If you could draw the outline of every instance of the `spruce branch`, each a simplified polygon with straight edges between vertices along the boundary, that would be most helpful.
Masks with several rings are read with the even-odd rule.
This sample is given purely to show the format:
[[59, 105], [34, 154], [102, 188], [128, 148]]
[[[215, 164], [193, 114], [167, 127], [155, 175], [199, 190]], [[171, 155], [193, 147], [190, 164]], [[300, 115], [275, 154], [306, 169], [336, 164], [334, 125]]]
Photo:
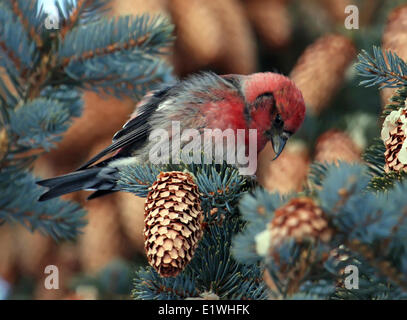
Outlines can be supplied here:
[[[159, 79], [168, 78], [171, 70], [162, 60], [160, 56], [172, 40], [171, 34], [173, 29], [167, 20], [160, 17], [151, 18], [146, 15], [135, 17], [127, 16], [118, 18], [104, 19], [74, 28], [66, 36], [64, 41], [60, 43], [58, 50], [58, 67], [71, 78], [72, 84], [97, 91], [100, 89], [114, 95], [137, 95], [145, 91]], [[54, 79], [50, 82], [55, 84]]]
[[366, 259], [381, 277], [384, 277], [388, 279], [400, 288], [405, 292], [407, 292], [407, 280], [404, 275], [393, 266], [391, 262], [383, 258], [380, 253], [376, 254], [369, 245], [363, 244], [355, 240], [354, 241], [345, 243], [347, 247], [355, 252], [359, 253], [364, 259]]
[[44, 44], [41, 33], [39, 31], [38, 25], [33, 24], [33, 21], [39, 21], [32, 17], [36, 13], [38, 4], [38, 0], [11, 0], [11, 6], [14, 13], [20, 20], [25, 29], [31, 38], [35, 41], [37, 48], [41, 48]]
[[[65, 40], [60, 44], [58, 52], [60, 62], [63, 67], [67, 67], [71, 61], [84, 61], [93, 58], [128, 50], [133, 51], [137, 49], [139, 53], [150, 54], [162, 54], [162, 49], [168, 46], [172, 40], [171, 34], [173, 29], [168, 20], [158, 16], [152, 19], [147, 15], [137, 16], [139, 17], [125, 16], [117, 18], [105, 19], [86, 25], [82, 25], [75, 28], [68, 33]], [[87, 41], [92, 38], [94, 41]], [[104, 34], [104, 38], [99, 36]]]
[[17, 72], [20, 76], [25, 75], [28, 69], [32, 67], [35, 59], [35, 51], [36, 47], [34, 42], [29, 39], [29, 35], [22, 24], [18, 20], [14, 19], [14, 14], [6, 4], [0, 2], [0, 66], [4, 67], [8, 72], [10, 74], [16, 76]]
[[134, 299], [151, 300], [182, 300], [194, 297], [199, 297], [199, 291], [197, 290], [193, 279], [186, 275], [179, 275], [174, 278], [161, 278], [153, 268], [147, 266], [146, 270], [142, 268], [136, 272], [136, 276], [134, 280], [134, 288], [132, 291], [132, 296]]
[[50, 100], [42, 98], [31, 100], [31, 101], [23, 105], [10, 115], [9, 132], [11, 135], [15, 135], [15, 147], [25, 147], [33, 149], [42, 149], [48, 152], [55, 143], [61, 139], [61, 133], [67, 130], [70, 124], [70, 116], [69, 111], [63, 104], [56, 100]]
[[121, 170], [119, 174], [119, 178], [117, 182], [118, 187], [122, 190], [128, 192], [133, 193], [138, 196], [143, 197], [147, 196], [149, 187], [157, 180], [157, 176], [160, 172], [160, 169], [154, 166], [133, 165], [125, 167]]
[[61, 30], [61, 38], [64, 39], [66, 35], [72, 28], [76, 24], [79, 19], [80, 13], [83, 9], [83, 8], [88, 1], [86, 0], [77, 0], [76, 5], [71, 11], [68, 18], [65, 20]]
[[92, 21], [97, 19], [101, 14], [107, 11], [106, 5], [111, 0], [78, 0], [70, 4], [69, 2], [57, 3], [57, 7], [60, 15], [65, 17], [64, 21], [63, 21], [60, 33], [61, 38], [64, 39], [67, 33], [75, 27], [80, 21], [83, 23], [88, 23]]
[[373, 56], [364, 50], [358, 55], [359, 62], [356, 66], [356, 69], [362, 77], [367, 78], [359, 83], [367, 87], [377, 85], [381, 88], [399, 88], [407, 85], [407, 63], [395, 54], [390, 51], [383, 52], [381, 48], [374, 46], [373, 49]]
[[[9, 61], [13, 63], [16, 68], [17, 69], [21, 69], [21, 62], [14, 52], [8, 49], [6, 44], [4, 41], [0, 41], [0, 48], [5, 56], [9, 59]], [[3, 61], [2, 65], [5, 66], [7, 66], [5, 61]]]
[[1, 98], [3, 104], [0, 107], [2, 110], [2, 115], [3, 121], [4, 123], [4, 119], [8, 119], [8, 115], [6, 115], [6, 106], [8, 107], [17, 105], [18, 101], [16, 97], [15, 98], [16, 89], [12, 88], [10, 83], [7, 83], [3, 80], [7, 79], [7, 75], [4, 73], [0, 73], [0, 100]]
[[[42, 191], [35, 183], [37, 179], [29, 173], [20, 171], [10, 166], [0, 171], [0, 191], [2, 195], [0, 202], [0, 221], [19, 222], [31, 231], [38, 230], [43, 233], [50, 235], [55, 239], [73, 239], [78, 235], [80, 228], [86, 224], [83, 218], [85, 214], [78, 204], [71, 203], [57, 199], [54, 199], [45, 204], [36, 202]], [[12, 181], [9, 177], [13, 177]]]

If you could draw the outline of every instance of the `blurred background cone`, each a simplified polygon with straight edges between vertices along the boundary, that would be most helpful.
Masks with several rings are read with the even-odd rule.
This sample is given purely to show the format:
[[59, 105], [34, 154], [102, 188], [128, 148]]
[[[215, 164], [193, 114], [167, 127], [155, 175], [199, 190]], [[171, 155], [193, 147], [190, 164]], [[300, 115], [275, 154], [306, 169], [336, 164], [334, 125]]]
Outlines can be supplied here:
[[326, 132], [319, 137], [316, 143], [314, 161], [319, 162], [331, 162], [338, 163], [338, 161], [353, 162], [361, 162], [361, 152], [353, 140], [344, 132], [337, 130], [333, 129]]
[[85, 207], [87, 213], [88, 224], [84, 229], [83, 234], [80, 238], [80, 245], [79, 252], [81, 265], [84, 270], [91, 273], [95, 273], [103, 268], [112, 260], [121, 256], [124, 250], [124, 244], [119, 223], [120, 219], [119, 214], [115, 200], [115, 195], [112, 194], [86, 202]]
[[76, 273], [80, 271], [80, 268], [78, 256], [78, 247], [73, 243], [65, 242], [59, 246], [51, 258], [47, 261], [48, 265], [55, 265], [58, 269], [58, 290], [50, 290], [45, 287], [45, 278], [49, 274], [44, 274], [42, 278], [38, 279], [35, 289], [34, 293], [35, 299], [42, 300], [58, 299], [62, 299], [70, 290], [71, 279]]
[[222, 53], [218, 61], [216, 62], [215, 67], [219, 69], [219, 72], [228, 73], [249, 74], [255, 72], [257, 67], [257, 47], [255, 42], [253, 33], [242, 3], [237, 0], [223, 0], [221, 1], [206, 1], [215, 13], [217, 18], [221, 25], [222, 39], [221, 38], [222, 49]]
[[244, 3], [249, 18], [257, 33], [268, 47], [277, 49], [285, 47], [290, 43], [293, 29], [290, 15], [287, 7], [289, 3], [289, 0], [245, 0]]
[[298, 142], [299, 143], [289, 143], [277, 160], [272, 161], [275, 155], [270, 143], [265, 148], [261, 153], [259, 157], [258, 168], [256, 175], [258, 178], [258, 182], [268, 190], [272, 192], [288, 193], [300, 191], [305, 183], [309, 168], [310, 159], [309, 158], [309, 152], [305, 146]]
[[[395, 9], [389, 14], [386, 26], [383, 34], [382, 41], [382, 49], [387, 51], [389, 50], [396, 54], [405, 61], [407, 60], [407, 5], [399, 7]], [[396, 89], [392, 88], [386, 88], [381, 90], [381, 94], [382, 102], [383, 106], [389, 103], [391, 97], [394, 93]]]
[[18, 255], [16, 256], [18, 268], [22, 274], [38, 279], [43, 279], [45, 267], [50, 264], [49, 261], [53, 258], [53, 254], [55, 249], [56, 243], [51, 237], [42, 235], [39, 231], [32, 233], [24, 227], [20, 225], [16, 225], [13, 229], [14, 239], [14, 249]]
[[335, 35], [331, 34], [319, 38], [305, 50], [294, 67], [290, 75], [292, 79], [302, 92], [307, 106], [307, 110], [316, 115], [322, 112], [323, 109], [327, 107], [330, 101], [337, 92], [343, 82], [346, 71], [356, 56], [356, 50], [354, 45], [351, 40], [341, 35]]
[[221, 52], [222, 48], [223, 32], [221, 25], [215, 13], [208, 4], [207, 0], [170, 0], [169, 7], [172, 19], [176, 27], [176, 33], [175, 54], [177, 58], [175, 61], [177, 73], [184, 74], [208, 65], [214, 62]]
[[130, 242], [132, 246], [138, 253], [145, 254], [144, 245], [144, 237], [143, 233], [144, 221], [144, 205], [145, 199], [140, 197], [135, 196], [134, 194], [123, 192], [119, 192], [117, 195], [117, 204], [120, 214], [120, 221], [123, 231], [127, 238]]
[[167, 6], [167, 0], [147, 0], [149, 1], [143, 0], [113, 0], [109, 2], [109, 6], [111, 9], [108, 14], [115, 16], [120, 15], [127, 15], [131, 14], [135, 15], [147, 13], [151, 16], [158, 15], [156, 14], [164, 15], [168, 15]]
[[330, 17], [338, 24], [343, 24], [346, 18], [349, 14], [350, 13], [345, 13], [345, 8], [350, 5], [355, 5], [355, 1], [349, 0], [319, 0], [320, 4], [321, 2], [322, 7], [326, 9]]
[[[314, 244], [320, 242], [329, 242], [333, 235], [334, 231], [329, 225], [329, 220], [321, 208], [316, 204], [312, 198], [303, 197], [293, 198], [287, 203], [276, 210], [272, 219], [268, 224], [265, 234], [268, 238], [269, 243], [265, 244], [267, 249], [268, 256], [271, 258], [278, 268], [275, 276], [286, 282], [287, 291], [292, 293], [297, 291], [304, 275], [309, 269], [310, 265], [317, 262], [315, 252], [310, 252], [306, 247], [300, 248], [300, 254], [294, 259], [287, 260], [287, 257], [280, 256], [279, 247], [286, 241], [293, 240], [299, 244]], [[266, 283], [272, 290], [276, 289], [275, 282], [266, 268], [263, 277]]]
[[17, 275], [15, 267], [16, 263], [16, 253], [17, 255], [16, 247], [14, 242], [13, 233], [13, 226], [6, 224], [0, 227], [0, 278], [1, 278], [9, 283], [13, 283]]

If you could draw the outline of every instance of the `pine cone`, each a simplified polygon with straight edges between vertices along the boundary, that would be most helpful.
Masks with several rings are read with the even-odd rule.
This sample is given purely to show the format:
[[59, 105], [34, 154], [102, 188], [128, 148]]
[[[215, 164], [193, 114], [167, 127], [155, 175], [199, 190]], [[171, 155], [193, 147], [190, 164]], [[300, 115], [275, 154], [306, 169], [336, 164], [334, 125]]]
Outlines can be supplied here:
[[[387, 24], [384, 31], [382, 39], [382, 50], [390, 50], [394, 53], [396, 53], [399, 57], [405, 61], [407, 60], [407, 47], [406, 43], [407, 39], [407, 5], [399, 7], [395, 9], [389, 14]], [[392, 88], [386, 88], [381, 91], [382, 103], [384, 105], [388, 104], [390, 99], [395, 92], [396, 89]]]
[[112, 260], [119, 258], [123, 255], [124, 245], [119, 221], [120, 221], [118, 209], [115, 199], [115, 194], [94, 199], [86, 203], [85, 208], [88, 212], [88, 223], [84, 229], [84, 232], [80, 239], [80, 244], [79, 251], [81, 264], [83, 269], [88, 272], [98, 272]]
[[395, 171], [402, 171], [407, 172], [407, 145], [405, 142], [406, 138], [407, 112], [407, 107], [396, 111], [392, 111], [386, 118], [383, 124], [381, 133], [381, 137], [386, 147], [386, 150], [384, 154], [386, 163], [384, 168], [386, 172]]
[[361, 152], [352, 139], [344, 132], [337, 130], [333, 129], [326, 132], [319, 137], [316, 143], [315, 150], [315, 156], [314, 160], [318, 162], [333, 162], [337, 164], [338, 161], [353, 162], [360, 162], [361, 158], [360, 156]]
[[201, 224], [203, 220], [203, 214], [201, 210], [198, 188], [191, 176], [187, 173], [176, 171], [171, 172], [163, 172], [158, 175], [157, 179], [151, 187], [145, 203], [145, 222], [144, 226], [145, 246], [147, 257], [149, 262], [157, 271], [162, 277], [173, 277], [180, 273], [191, 260], [197, 247], [199, 241], [203, 235]]
[[221, 26], [213, 10], [208, 5], [206, 0], [171, 0], [169, 8], [173, 20], [176, 26], [176, 32], [177, 36], [176, 43], [177, 68], [182, 73], [190, 72], [212, 63], [220, 54], [222, 47], [222, 31]]
[[4, 128], [0, 130], [0, 160], [2, 160], [5, 155], [6, 155], [8, 147], [8, 141], [7, 132], [5, 128]]
[[11, 226], [7, 223], [0, 227], [0, 277], [11, 283], [15, 281], [16, 275], [16, 270], [15, 265], [16, 255], [15, 242], [13, 238], [13, 230]]
[[295, 191], [300, 191], [305, 183], [309, 167], [309, 159], [308, 150], [303, 145], [297, 144], [292, 144], [288, 145], [282, 154], [274, 161], [269, 161], [274, 157], [275, 153], [272, 149], [270, 144], [267, 144], [264, 150], [259, 157], [258, 170], [256, 174], [258, 178], [258, 182], [271, 192], [288, 193]]
[[31, 232], [22, 226], [18, 225], [14, 228], [13, 233], [15, 236], [15, 248], [18, 268], [24, 275], [38, 278], [42, 278], [44, 275], [44, 270], [46, 266], [53, 263], [50, 263], [53, 259], [55, 252], [55, 242], [51, 237], [45, 236], [38, 231]]
[[345, 12], [345, 8], [350, 5], [354, 4], [354, 1], [348, 0], [320, 0], [320, 1], [322, 5], [329, 14], [332, 19], [334, 19], [335, 22], [339, 24], [343, 24], [347, 16]]
[[[332, 238], [333, 230], [329, 227], [327, 218], [321, 209], [314, 202], [311, 198], [302, 197], [291, 199], [288, 203], [276, 210], [267, 230], [259, 235], [256, 248], [259, 253], [266, 251], [268, 256], [278, 267], [278, 271], [276, 275], [280, 280], [286, 282], [288, 294], [292, 294], [297, 291], [301, 284], [301, 282], [310, 265], [318, 261], [315, 251], [310, 251], [302, 248], [295, 260], [288, 262], [280, 256], [276, 248], [289, 239], [294, 238], [297, 244], [306, 244], [318, 242], [328, 242]], [[263, 277], [266, 283], [274, 292], [277, 288], [273, 279], [266, 268]], [[270, 242], [268, 248], [264, 248], [263, 242], [267, 236]]]
[[257, 32], [265, 44], [271, 48], [281, 48], [286, 46], [290, 43], [293, 28], [287, 6], [287, 0], [245, 0], [245, 3], [248, 15], [251, 22], [254, 26]]
[[135, 250], [136, 251], [144, 255], [144, 238], [143, 234], [144, 214], [144, 205], [145, 199], [137, 197], [130, 193], [118, 192], [117, 195], [117, 203], [120, 213], [120, 223], [122, 227], [124, 233], [130, 243]]
[[154, 16], [158, 14], [163, 15], [167, 15], [166, 8], [166, 4], [167, 0], [147, 0], [149, 1], [143, 0], [112, 0], [108, 5], [112, 8], [108, 13], [113, 16], [117, 16], [127, 14], [137, 15], [144, 14], [148, 14]]
[[288, 238], [294, 238], [299, 244], [305, 240], [315, 242], [319, 240], [323, 242], [328, 242], [331, 238], [333, 233], [331, 229], [328, 225], [327, 219], [321, 208], [318, 207], [311, 198], [302, 197], [304, 198], [294, 198], [285, 205], [276, 210], [273, 218], [269, 225], [271, 241], [271, 248], [279, 245]]
[[355, 57], [356, 51], [354, 44], [347, 38], [341, 35], [327, 35], [318, 39], [306, 49], [293, 69], [290, 75], [292, 79], [302, 92], [305, 101], [308, 108], [313, 114], [317, 115], [327, 106], [331, 99], [337, 92], [344, 80], [345, 72]]
[[215, 14], [221, 25], [222, 39], [221, 37], [222, 49], [221, 55], [214, 66], [225, 73], [249, 74], [255, 72], [257, 61], [257, 50], [254, 35], [242, 4], [237, 0], [223, 0], [221, 1], [206, 1], [207, 5], [211, 7]]

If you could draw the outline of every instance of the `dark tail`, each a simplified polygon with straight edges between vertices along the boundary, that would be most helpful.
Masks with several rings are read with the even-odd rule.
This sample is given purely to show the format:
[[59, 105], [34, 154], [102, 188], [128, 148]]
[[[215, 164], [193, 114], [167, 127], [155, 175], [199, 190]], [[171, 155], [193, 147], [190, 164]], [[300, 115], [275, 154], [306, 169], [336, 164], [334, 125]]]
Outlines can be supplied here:
[[113, 168], [103, 167], [92, 167], [87, 169], [73, 172], [68, 174], [49, 179], [38, 181], [37, 184], [49, 188], [49, 190], [40, 197], [38, 201], [44, 201], [66, 194], [77, 191], [89, 189], [97, 191], [88, 198], [93, 198], [107, 194], [116, 191], [114, 188], [116, 184], [116, 180], [113, 174], [117, 172], [117, 170]]

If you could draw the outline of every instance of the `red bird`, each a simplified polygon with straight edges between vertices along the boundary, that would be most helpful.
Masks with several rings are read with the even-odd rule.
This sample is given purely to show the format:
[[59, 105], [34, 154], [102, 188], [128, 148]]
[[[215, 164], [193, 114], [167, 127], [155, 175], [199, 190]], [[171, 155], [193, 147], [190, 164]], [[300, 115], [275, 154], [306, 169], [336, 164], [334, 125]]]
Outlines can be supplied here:
[[[302, 124], [305, 114], [305, 105], [301, 92], [290, 79], [280, 74], [272, 73], [258, 73], [246, 76], [240, 75], [227, 75], [219, 76], [213, 73], [201, 73], [147, 94], [135, 112], [133, 117], [114, 135], [112, 144], [98, 154], [74, 172], [57, 177], [36, 182], [40, 185], [51, 189], [40, 197], [39, 201], [47, 200], [68, 193], [81, 190], [96, 190], [89, 199], [120, 190], [115, 186], [120, 168], [136, 163], [148, 163], [151, 150], [157, 147], [157, 141], [150, 136], [156, 129], [165, 130], [170, 140], [174, 139], [173, 126], [174, 121], [179, 121], [181, 131], [187, 129], [196, 129], [202, 136], [206, 129], [234, 130], [242, 129], [246, 132], [255, 128], [257, 135], [257, 155], [270, 140], [277, 158], [283, 150], [287, 140]], [[111, 157], [97, 163], [100, 159], [113, 152]], [[250, 143], [246, 135], [245, 144]], [[245, 145], [246, 154], [249, 146]]]

